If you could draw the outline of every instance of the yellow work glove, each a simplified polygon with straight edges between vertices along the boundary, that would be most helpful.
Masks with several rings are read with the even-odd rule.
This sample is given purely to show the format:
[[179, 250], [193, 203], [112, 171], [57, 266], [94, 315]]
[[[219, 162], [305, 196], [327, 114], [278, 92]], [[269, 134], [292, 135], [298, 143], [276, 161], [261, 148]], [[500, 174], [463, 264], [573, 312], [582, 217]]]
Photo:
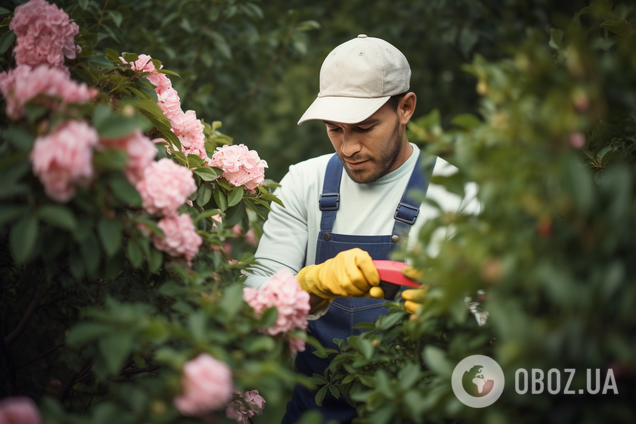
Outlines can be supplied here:
[[377, 286], [380, 282], [379, 275], [368, 253], [358, 248], [341, 252], [334, 257], [320, 264], [312, 265], [302, 268], [296, 277], [302, 290], [313, 293], [322, 298], [331, 300], [337, 297], [362, 297], [373, 287]]
[[[416, 312], [423, 302], [426, 296], [427, 286], [419, 287], [421, 288], [404, 290], [401, 295], [405, 302], [404, 304], [406, 311], [412, 314]], [[402, 269], [402, 274], [408, 278], [417, 281], [423, 276], [423, 272], [414, 268], [409, 264]]]

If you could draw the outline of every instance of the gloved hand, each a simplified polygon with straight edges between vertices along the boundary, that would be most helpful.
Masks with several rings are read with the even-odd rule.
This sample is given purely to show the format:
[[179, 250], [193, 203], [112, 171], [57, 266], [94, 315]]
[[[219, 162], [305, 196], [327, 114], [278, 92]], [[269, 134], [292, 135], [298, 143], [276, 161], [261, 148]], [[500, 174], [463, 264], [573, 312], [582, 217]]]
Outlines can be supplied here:
[[334, 257], [320, 264], [312, 265], [302, 268], [296, 277], [302, 290], [315, 294], [324, 299], [333, 299], [340, 296], [347, 297], [360, 297], [366, 294], [373, 287], [377, 286], [380, 282], [379, 275], [368, 253], [358, 248], [341, 252]]
[[[404, 304], [406, 311], [412, 314], [416, 312], [423, 302], [426, 294], [427, 286], [424, 285], [420, 287], [421, 288], [404, 290], [401, 295], [405, 302]], [[423, 272], [414, 268], [409, 264], [402, 269], [402, 274], [408, 278], [417, 281], [423, 276]]]

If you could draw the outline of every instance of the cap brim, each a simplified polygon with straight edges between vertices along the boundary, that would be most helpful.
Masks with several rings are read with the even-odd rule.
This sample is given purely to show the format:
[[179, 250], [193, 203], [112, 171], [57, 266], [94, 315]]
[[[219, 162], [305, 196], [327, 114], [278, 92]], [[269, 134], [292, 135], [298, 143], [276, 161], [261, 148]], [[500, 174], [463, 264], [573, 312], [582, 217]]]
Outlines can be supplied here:
[[350, 124], [357, 123], [365, 120], [373, 114], [388, 101], [391, 96], [372, 98], [332, 97], [318, 97], [307, 110], [298, 122], [298, 126], [309, 120], [319, 120]]

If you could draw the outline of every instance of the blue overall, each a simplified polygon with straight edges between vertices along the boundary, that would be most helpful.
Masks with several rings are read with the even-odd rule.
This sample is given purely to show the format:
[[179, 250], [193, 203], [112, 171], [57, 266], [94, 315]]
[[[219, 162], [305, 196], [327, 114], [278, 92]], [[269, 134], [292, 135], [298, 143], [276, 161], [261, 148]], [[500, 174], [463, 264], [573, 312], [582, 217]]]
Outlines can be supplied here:
[[[407, 191], [413, 189], [427, 190], [426, 178], [420, 168], [419, 158], [394, 216], [395, 222], [391, 235], [363, 236], [336, 234], [332, 232], [339, 204], [339, 193], [343, 166], [338, 156], [334, 154], [328, 163], [320, 201], [321, 218], [320, 231], [318, 237], [315, 263], [320, 264], [342, 252], [356, 247], [368, 252], [374, 260], [387, 259], [399, 240], [407, 236], [419, 213], [419, 205], [406, 195]], [[363, 330], [352, 328], [359, 323], [376, 321], [379, 316], [387, 313], [388, 308], [383, 306], [386, 300], [370, 298], [355, 298], [339, 297], [333, 300], [326, 314], [319, 319], [309, 322], [308, 333], [315, 338], [325, 347], [337, 349], [333, 338], [345, 340], [350, 336], [362, 334]], [[342, 395], [338, 400], [328, 393], [320, 407], [315, 404], [315, 394], [297, 384], [289, 403], [282, 424], [294, 424], [305, 411], [316, 409], [322, 413], [324, 420], [334, 419], [341, 423], [350, 423], [357, 415], [356, 410], [348, 404]], [[322, 359], [313, 354], [314, 348], [307, 343], [305, 352], [299, 352], [295, 364], [297, 371], [309, 376], [315, 373], [322, 375], [334, 356]]]

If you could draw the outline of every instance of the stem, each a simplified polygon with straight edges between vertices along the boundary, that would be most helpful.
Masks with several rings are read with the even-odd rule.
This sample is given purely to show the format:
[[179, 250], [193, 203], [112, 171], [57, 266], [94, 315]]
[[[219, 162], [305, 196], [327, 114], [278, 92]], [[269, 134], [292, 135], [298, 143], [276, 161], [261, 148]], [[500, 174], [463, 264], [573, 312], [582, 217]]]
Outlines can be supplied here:
[[36, 357], [17, 366], [16, 369], [19, 369], [36, 361], [51, 353], [61, 347], [65, 345], [65, 342], [62, 342], [62, 343], [54, 347], [42, 354]]
[[99, 20], [97, 24], [97, 25], [98, 30], [101, 24], [101, 21], [103, 17], [104, 12], [108, 4], [109, 0], [106, 0], [105, 4], [101, 12]]
[[149, 372], [155, 371], [161, 367], [161, 365], [154, 365], [156, 366], [151, 366], [143, 368], [136, 368], [122, 371], [119, 376], [126, 376], [140, 373]]
[[87, 372], [91, 367], [93, 363], [93, 360], [89, 358], [84, 363], [79, 373], [77, 372], [72, 372], [68, 380], [58, 394], [57, 397], [60, 402], [64, 401], [68, 395], [71, 389], [77, 381], [79, 377]]
[[30, 305], [22, 319], [18, 325], [11, 334], [5, 337], [4, 341], [7, 346], [11, 345], [20, 335], [23, 331], [37, 308], [43, 296], [44, 292], [41, 288], [38, 288], [34, 297]]

